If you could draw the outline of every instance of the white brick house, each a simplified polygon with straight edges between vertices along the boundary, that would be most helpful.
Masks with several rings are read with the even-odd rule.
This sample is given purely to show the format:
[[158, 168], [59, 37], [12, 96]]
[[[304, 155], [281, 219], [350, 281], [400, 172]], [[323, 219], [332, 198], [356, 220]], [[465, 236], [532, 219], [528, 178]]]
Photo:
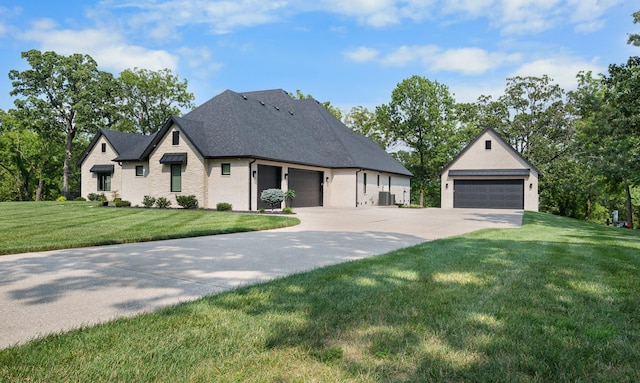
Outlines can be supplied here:
[[370, 139], [352, 132], [314, 99], [294, 100], [283, 89], [243, 93], [225, 91], [182, 117], [171, 117], [156, 134], [148, 136], [105, 130], [100, 130], [78, 160], [81, 171], [81, 192], [84, 197], [91, 193], [104, 193], [109, 199], [115, 195], [136, 205], [141, 204], [145, 195], [168, 198], [176, 207], [176, 195], [195, 195], [202, 207], [213, 208], [220, 202], [232, 203], [234, 210], [256, 210], [263, 206], [259, 198], [261, 191], [268, 188], [294, 189], [297, 195], [293, 207], [326, 206], [341, 207], [386, 205], [395, 202], [409, 203], [411, 173]]

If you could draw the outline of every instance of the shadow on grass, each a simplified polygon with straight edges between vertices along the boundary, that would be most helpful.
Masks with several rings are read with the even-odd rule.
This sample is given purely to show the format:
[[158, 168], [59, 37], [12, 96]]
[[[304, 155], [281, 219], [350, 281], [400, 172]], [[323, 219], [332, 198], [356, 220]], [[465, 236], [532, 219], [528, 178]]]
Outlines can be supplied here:
[[[209, 305], [240, 311], [255, 318], [276, 317], [270, 324], [265, 349], [274, 351], [292, 348], [307, 350], [309, 358], [342, 370], [353, 377], [371, 374], [380, 381], [576, 381], [584, 379], [598, 381], [632, 381], [640, 378], [636, 365], [640, 357], [636, 344], [640, 337], [640, 258], [637, 247], [602, 245], [593, 242], [569, 243], [563, 241], [519, 241], [479, 238], [454, 238], [417, 246], [384, 256], [289, 277], [257, 288], [267, 290], [259, 300], [249, 300], [255, 288], [243, 289], [232, 294], [207, 298]], [[303, 314], [304, 320], [290, 320], [289, 313]], [[604, 236], [602, 229], [594, 228], [594, 232]], [[567, 233], [552, 229], [561, 237]]]

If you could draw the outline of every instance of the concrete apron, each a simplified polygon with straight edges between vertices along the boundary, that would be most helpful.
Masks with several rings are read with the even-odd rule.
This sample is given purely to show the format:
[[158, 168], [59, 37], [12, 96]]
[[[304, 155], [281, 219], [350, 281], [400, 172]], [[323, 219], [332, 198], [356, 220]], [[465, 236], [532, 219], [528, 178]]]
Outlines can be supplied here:
[[485, 228], [515, 228], [521, 226], [523, 211], [441, 209], [356, 208], [350, 209], [303, 208], [295, 210], [302, 223], [295, 227], [266, 231], [162, 241], [0, 256], [0, 348], [24, 342], [39, 336], [151, 311], [165, 306], [195, 299], [199, 297], [320, 267], [377, 255], [426, 241], [457, 235]]

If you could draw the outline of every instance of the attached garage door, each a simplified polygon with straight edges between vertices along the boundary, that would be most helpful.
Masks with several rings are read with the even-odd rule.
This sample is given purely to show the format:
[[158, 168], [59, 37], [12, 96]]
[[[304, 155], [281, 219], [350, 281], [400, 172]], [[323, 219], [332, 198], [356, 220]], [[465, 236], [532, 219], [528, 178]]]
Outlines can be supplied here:
[[274, 188], [281, 189], [281, 180], [282, 168], [273, 166], [262, 165], [258, 165], [258, 204], [257, 202], [258, 209], [264, 208], [264, 209], [272, 207], [263, 202], [260, 198], [260, 196], [263, 190]]
[[293, 207], [306, 207], [323, 206], [323, 172], [289, 168], [288, 173], [288, 183], [289, 189], [295, 190], [296, 196], [292, 201]]
[[454, 180], [454, 208], [479, 208], [502, 209], [524, 209], [524, 180]]

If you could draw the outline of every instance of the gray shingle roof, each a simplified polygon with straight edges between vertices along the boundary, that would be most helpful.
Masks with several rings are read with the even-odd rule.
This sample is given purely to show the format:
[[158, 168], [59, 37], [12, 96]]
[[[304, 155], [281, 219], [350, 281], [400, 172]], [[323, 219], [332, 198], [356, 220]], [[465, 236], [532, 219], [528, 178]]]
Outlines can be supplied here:
[[102, 134], [110, 141], [118, 153], [117, 161], [138, 160], [147, 158], [157, 143], [167, 132], [176, 123], [204, 158], [216, 158], [245, 157], [332, 168], [360, 168], [410, 176], [410, 172], [375, 143], [369, 139], [353, 132], [314, 99], [294, 100], [282, 89], [252, 92], [239, 93], [228, 90], [213, 98], [181, 117], [171, 117], [155, 136], [144, 136], [103, 130]]

